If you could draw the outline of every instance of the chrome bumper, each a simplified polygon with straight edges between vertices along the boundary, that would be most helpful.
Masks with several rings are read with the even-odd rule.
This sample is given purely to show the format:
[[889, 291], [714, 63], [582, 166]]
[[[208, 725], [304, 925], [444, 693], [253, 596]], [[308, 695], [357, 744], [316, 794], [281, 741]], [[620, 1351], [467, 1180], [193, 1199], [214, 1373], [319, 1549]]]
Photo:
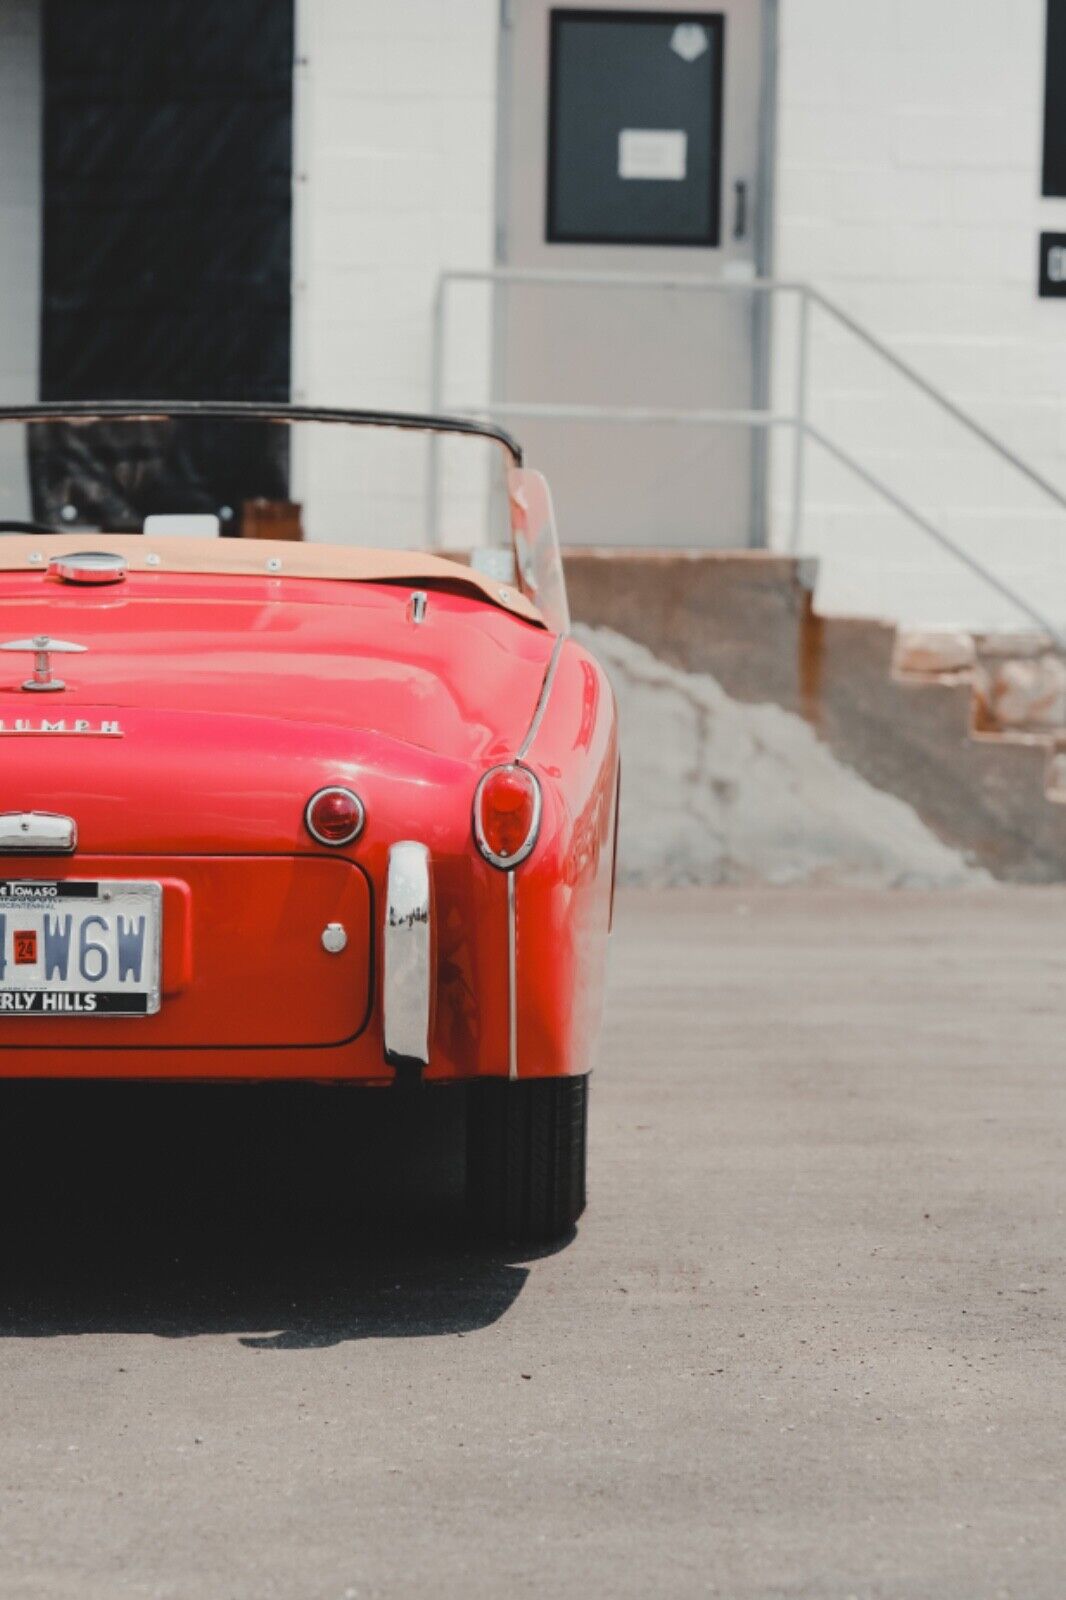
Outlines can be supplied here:
[[385, 1057], [388, 1062], [428, 1064], [431, 1011], [431, 882], [429, 850], [423, 844], [405, 840], [392, 846], [388, 858], [383, 968], [383, 1024]]

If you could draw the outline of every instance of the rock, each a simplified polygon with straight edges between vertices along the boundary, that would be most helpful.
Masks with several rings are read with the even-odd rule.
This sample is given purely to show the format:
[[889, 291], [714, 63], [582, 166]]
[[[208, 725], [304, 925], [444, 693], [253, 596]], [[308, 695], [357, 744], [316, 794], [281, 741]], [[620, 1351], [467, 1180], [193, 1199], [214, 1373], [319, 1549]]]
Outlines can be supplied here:
[[1053, 647], [1053, 640], [1046, 633], [1031, 631], [1009, 633], [1003, 632], [980, 636], [977, 642], [979, 656], [986, 659], [1031, 658], [1047, 654]]
[[975, 640], [971, 634], [958, 631], [923, 631], [901, 630], [897, 635], [894, 659], [895, 669], [902, 673], [927, 675], [963, 671], [973, 667], [976, 660]]
[[1002, 728], [1046, 728], [1066, 725], [1066, 663], [1057, 657], [1048, 655], [1036, 659], [1006, 661], [992, 669], [988, 693], [989, 710], [996, 725]]

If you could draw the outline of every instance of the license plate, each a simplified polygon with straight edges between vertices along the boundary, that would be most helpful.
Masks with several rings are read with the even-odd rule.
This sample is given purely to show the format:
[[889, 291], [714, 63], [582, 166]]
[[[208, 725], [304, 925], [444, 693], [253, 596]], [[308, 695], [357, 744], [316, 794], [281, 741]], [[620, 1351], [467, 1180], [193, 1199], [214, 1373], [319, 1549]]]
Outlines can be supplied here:
[[0, 879], [0, 1019], [16, 1016], [146, 1016], [159, 1011], [162, 889], [158, 883], [126, 881], [60, 881]]

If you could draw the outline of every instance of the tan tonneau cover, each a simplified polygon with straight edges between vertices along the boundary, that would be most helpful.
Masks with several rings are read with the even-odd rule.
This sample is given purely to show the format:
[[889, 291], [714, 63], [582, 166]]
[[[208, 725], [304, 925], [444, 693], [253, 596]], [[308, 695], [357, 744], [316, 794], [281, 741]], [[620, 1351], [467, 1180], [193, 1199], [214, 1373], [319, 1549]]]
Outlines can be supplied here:
[[84, 532], [60, 535], [17, 534], [0, 537], [0, 570], [44, 570], [51, 559], [61, 555], [93, 550], [123, 555], [132, 571], [242, 575], [359, 581], [426, 582], [438, 581], [466, 586], [490, 602], [522, 618], [543, 625], [539, 610], [513, 585], [503, 585], [458, 562], [440, 556], [415, 551], [357, 548], [331, 544], [245, 539], [206, 539]]

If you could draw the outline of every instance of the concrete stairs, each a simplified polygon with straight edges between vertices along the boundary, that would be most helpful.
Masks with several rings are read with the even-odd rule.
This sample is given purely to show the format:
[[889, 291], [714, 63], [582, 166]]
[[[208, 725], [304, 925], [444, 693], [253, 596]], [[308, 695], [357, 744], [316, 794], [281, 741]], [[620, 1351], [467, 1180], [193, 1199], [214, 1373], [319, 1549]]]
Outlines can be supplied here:
[[1035, 883], [1066, 881], [1066, 669], [1047, 639], [1025, 634], [991, 637], [948, 631], [918, 633], [869, 619], [820, 616], [812, 603], [815, 571], [809, 562], [764, 552], [689, 552], [571, 549], [564, 555], [575, 620], [625, 635], [680, 672], [712, 675], [731, 698], [742, 702], [776, 704], [803, 717], [839, 759], [876, 787], [908, 803], [940, 838], [1001, 879]]

